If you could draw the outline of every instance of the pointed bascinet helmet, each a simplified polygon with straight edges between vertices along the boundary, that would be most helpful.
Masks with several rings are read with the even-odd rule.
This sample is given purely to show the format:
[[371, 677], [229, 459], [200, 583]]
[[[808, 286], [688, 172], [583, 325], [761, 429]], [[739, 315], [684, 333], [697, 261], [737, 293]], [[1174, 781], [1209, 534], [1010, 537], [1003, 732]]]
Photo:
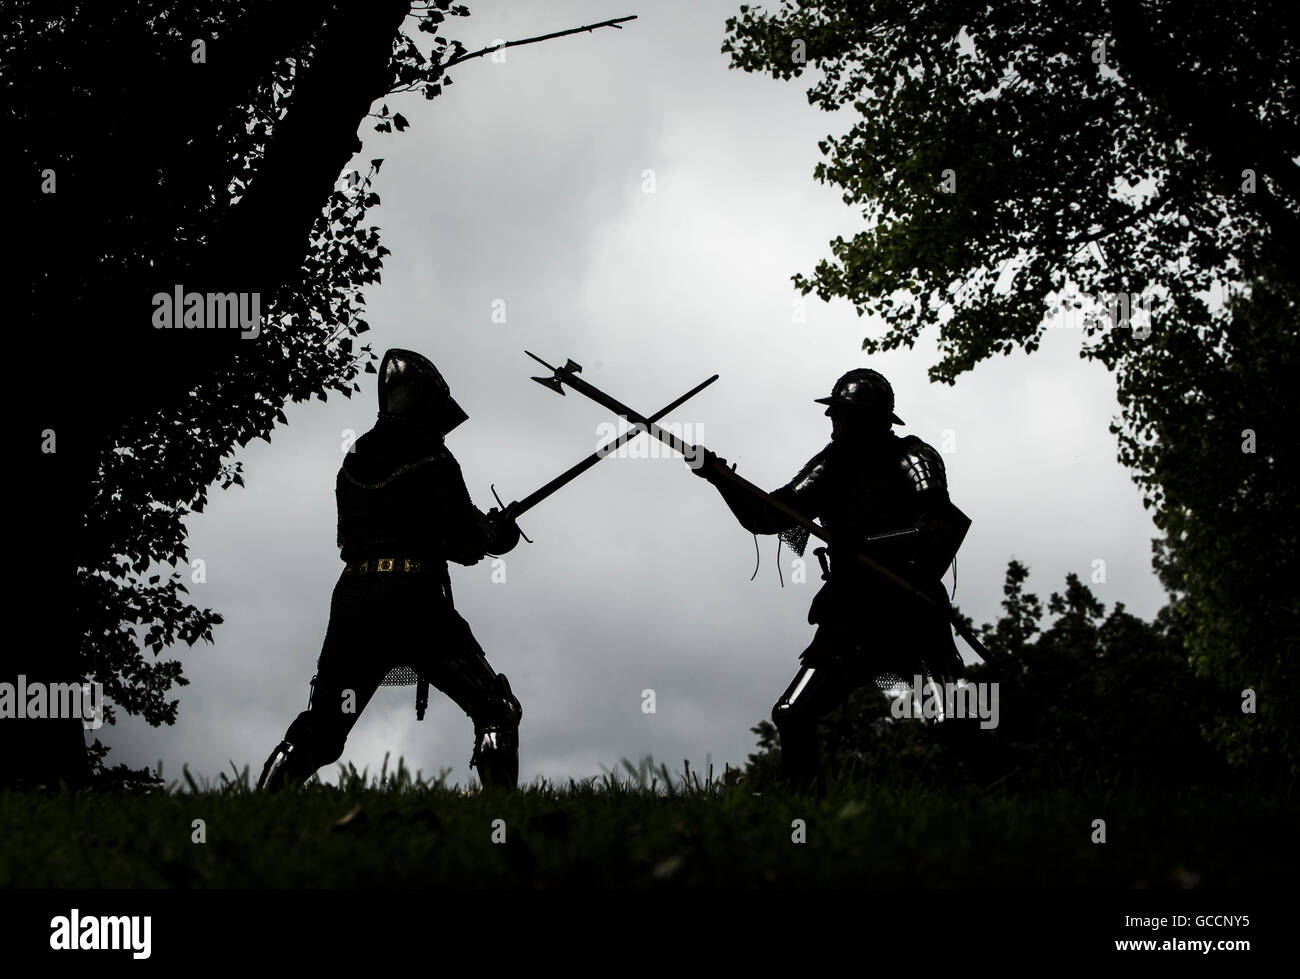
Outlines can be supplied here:
[[381, 413], [405, 416], [432, 426], [444, 436], [467, 419], [467, 415], [452, 397], [448, 385], [432, 362], [422, 355], [413, 351], [397, 348], [386, 351], [379, 369], [379, 408]]
[[878, 372], [867, 368], [857, 368], [846, 373], [837, 380], [829, 398], [816, 399], [816, 403], [828, 405], [825, 415], [830, 415], [835, 408], [845, 408], [864, 409], [888, 415], [892, 424], [905, 424], [894, 412], [894, 394], [891, 386], [885, 377]]

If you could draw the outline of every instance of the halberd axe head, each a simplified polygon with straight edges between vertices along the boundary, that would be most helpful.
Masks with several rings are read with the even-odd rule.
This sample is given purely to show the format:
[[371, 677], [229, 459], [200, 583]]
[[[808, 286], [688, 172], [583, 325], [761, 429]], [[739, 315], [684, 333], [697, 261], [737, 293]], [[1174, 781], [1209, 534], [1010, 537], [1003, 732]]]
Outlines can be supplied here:
[[538, 377], [534, 376], [531, 379], [553, 390], [562, 396], [566, 395], [561, 381], [555, 377]]
[[554, 372], [553, 376], [545, 378], [533, 376], [532, 379], [564, 396], [565, 393], [561, 379], [561, 375], [570, 375], [582, 372], [582, 367], [571, 359], [567, 359], [564, 368], [554, 368], [539, 357], [529, 351], [524, 351], [528, 356], [540, 363], [549, 370]]

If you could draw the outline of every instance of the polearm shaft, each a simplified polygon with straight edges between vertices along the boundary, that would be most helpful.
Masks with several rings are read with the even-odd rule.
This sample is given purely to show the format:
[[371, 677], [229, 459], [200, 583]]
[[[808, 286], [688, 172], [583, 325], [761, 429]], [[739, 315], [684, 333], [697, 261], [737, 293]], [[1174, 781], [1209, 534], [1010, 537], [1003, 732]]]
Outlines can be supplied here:
[[[635, 426], [622, 434], [521, 500], [511, 503], [506, 509], [514, 519], [526, 512], [571, 481], [626, 444], [647, 428], [637, 420]], [[647, 419], [649, 424], [662, 418], [717, 380], [719, 375], [715, 374], [678, 398]]]
[[[656, 425], [652, 419], [643, 416], [587, 382], [575, 376], [582, 368], [570, 359], [563, 368], [554, 368], [531, 352], [524, 351], [532, 358], [552, 372], [552, 378], [533, 378], [546, 386], [556, 388], [558, 384], [566, 384], [579, 393], [614, 412], [645, 427], [649, 433], [690, 460], [703, 458], [713, 471], [758, 498], [833, 548], [834, 543], [825, 528], [800, 512], [737, 474], [727, 466], [703, 456], [704, 448], [686, 442]], [[992, 657], [950, 605], [941, 605], [915, 585], [858, 550], [855, 555], [863, 565], [946, 616], [959, 633], [985, 661], [994, 661]]]

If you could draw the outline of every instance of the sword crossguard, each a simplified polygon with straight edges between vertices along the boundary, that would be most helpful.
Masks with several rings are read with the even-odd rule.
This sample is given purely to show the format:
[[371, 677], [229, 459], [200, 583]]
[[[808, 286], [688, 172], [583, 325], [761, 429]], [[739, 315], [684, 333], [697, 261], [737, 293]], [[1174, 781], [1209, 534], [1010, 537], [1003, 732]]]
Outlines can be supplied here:
[[[510, 517], [512, 508], [517, 504], [505, 505], [495, 489], [495, 485], [493, 482], [490, 486], [491, 491], [499, 507], [500, 513], [505, 517]], [[520, 528], [519, 532], [522, 539], [530, 544], [534, 543]]]

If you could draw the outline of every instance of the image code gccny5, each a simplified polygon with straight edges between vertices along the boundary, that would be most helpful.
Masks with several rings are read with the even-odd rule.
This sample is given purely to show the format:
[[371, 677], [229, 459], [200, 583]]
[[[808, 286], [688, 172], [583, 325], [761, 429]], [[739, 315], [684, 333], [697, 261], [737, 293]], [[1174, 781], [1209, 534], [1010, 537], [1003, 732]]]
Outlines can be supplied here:
[[1277, 898], [1299, 861], [1300, 629], [1295, 377], [1300, 296], [1300, 37], [1282, 0], [1000, 5], [685, 2], [623, 7], [587, 0], [528, 6], [499, 0], [45, 4], [0, 4], [10, 303], [13, 545], [6, 578], [17, 629], [0, 661], [0, 888], [7, 948], [172, 963], [201, 941], [277, 921], [313, 934], [339, 889], [371, 894], [346, 920], [378, 932], [417, 921], [405, 891], [475, 889], [460, 928], [560, 931], [559, 906], [538, 893], [563, 888], [567, 922], [717, 920], [717, 889], [763, 900], [726, 916], [755, 921], [786, 888], [874, 933], [936, 916], [1015, 961], [1162, 951], [1217, 958], [1276, 947]]

